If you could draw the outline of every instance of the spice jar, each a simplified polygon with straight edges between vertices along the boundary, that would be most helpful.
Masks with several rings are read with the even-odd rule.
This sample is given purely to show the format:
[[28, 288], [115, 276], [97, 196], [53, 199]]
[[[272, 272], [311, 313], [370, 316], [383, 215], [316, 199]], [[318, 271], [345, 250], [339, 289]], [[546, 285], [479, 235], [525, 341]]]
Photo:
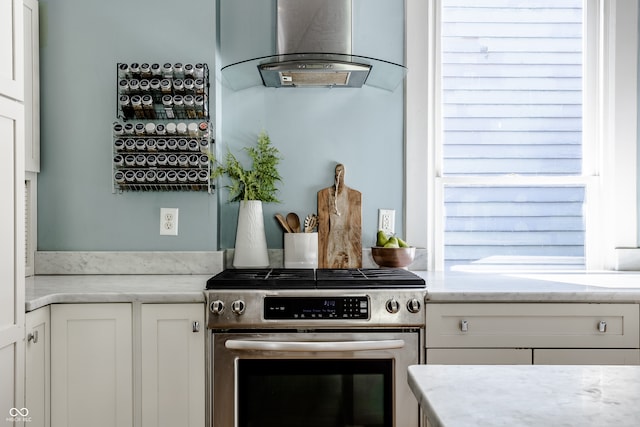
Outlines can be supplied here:
[[125, 63], [119, 63], [118, 66], [118, 75], [119, 79], [130, 79], [131, 77], [131, 73], [129, 67], [129, 65]]
[[167, 119], [173, 119], [175, 118], [175, 114], [173, 108], [173, 97], [170, 95], [164, 95], [162, 99], [162, 102], [165, 114]]
[[179, 62], [173, 65], [173, 72], [174, 78], [179, 79], [184, 79], [184, 75], [183, 64]]
[[152, 76], [151, 68], [150, 64], [146, 63], [144, 63], [140, 65], [140, 70], [141, 78], [144, 79], [150, 79]]
[[191, 95], [185, 95], [183, 99], [185, 112], [187, 118], [192, 119], [193, 119], [197, 118], [196, 113], [196, 111], [194, 101], [194, 97]]
[[173, 78], [173, 65], [170, 63], [164, 63], [162, 67], [162, 73], [163, 77], [169, 79]]
[[140, 65], [137, 63], [133, 63], [129, 66], [131, 73], [131, 75], [133, 79], [139, 79], [141, 78], [140, 69]]
[[193, 64], [189, 63], [188, 63], [184, 65], [184, 72], [185, 78], [193, 78], [194, 76], [195, 69]]
[[123, 115], [126, 119], [130, 119], [134, 117], [134, 110], [130, 100], [129, 96], [125, 95], [121, 95], [119, 98], [120, 109], [121, 109]]
[[155, 119], [157, 118], [155, 109], [153, 103], [153, 98], [149, 95], [144, 95], [142, 98], [142, 104], [145, 118], [148, 119]]
[[145, 118], [144, 111], [142, 105], [142, 97], [139, 95], [135, 95], [131, 97], [131, 102], [134, 112], [134, 117], [138, 119], [143, 119]]
[[185, 118], [185, 113], [183, 101], [183, 96], [181, 95], [174, 95], [173, 98], [173, 107], [175, 115], [178, 118]]

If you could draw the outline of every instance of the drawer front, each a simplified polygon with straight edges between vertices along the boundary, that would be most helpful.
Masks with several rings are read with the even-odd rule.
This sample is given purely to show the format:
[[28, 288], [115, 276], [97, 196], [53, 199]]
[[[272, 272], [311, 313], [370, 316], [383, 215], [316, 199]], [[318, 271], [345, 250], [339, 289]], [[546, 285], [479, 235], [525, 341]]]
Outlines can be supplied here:
[[523, 348], [430, 348], [426, 350], [426, 364], [461, 365], [497, 365], [532, 364], [532, 350]]
[[427, 348], [460, 347], [474, 348], [509, 347], [575, 348], [640, 348], [639, 325], [639, 305], [632, 304], [510, 303], [489, 303], [485, 304], [426, 304], [426, 344]]
[[534, 364], [561, 365], [640, 365], [640, 350], [636, 349], [533, 349], [533, 360]]

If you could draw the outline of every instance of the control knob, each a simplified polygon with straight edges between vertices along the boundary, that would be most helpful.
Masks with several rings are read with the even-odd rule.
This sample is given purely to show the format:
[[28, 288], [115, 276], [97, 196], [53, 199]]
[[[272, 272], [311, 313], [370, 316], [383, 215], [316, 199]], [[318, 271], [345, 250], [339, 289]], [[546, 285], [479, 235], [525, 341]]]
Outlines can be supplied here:
[[407, 302], [407, 308], [410, 313], [417, 313], [421, 310], [421, 305], [419, 300], [415, 298], [411, 299]]
[[390, 313], [394, 314], [398, 312], [400, 308], [400, 304], [398, 302], [395, 298], [390, 298], [386, 303], [386, 310]]
[[223, 302], [220, 300], [216, 300], [210, 303], [210, 310], [213, 314], [217, 315], [221, 314], [224, 310], [225, 306]]
[[242, 300], [237, 300], [232, 303], [231, 308], [232, 312], [236, 314], [237, 315], [241, 315], [244, 313], [246, 306], [245, 302]]

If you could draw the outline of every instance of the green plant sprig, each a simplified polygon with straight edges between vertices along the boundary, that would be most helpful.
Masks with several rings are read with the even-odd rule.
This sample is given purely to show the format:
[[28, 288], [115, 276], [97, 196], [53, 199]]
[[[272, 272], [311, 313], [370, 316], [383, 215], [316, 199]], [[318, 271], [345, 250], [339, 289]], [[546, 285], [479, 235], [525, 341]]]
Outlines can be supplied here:
[[229, 201], [233, 202], [244, 200], [259, 200], [265, 202], [281, 202], [276, 196], [277, 190], [276, 183], [281, 180], [277, 167], [281, 159], [279, 150], [271, 144], [270, 136], [263, 130], [258, 137], [256, 147], [243, 147], [252, 161], [252, 169], [245, 169], [238, 159], [228, 150], [224, 163], [217, 162], [214, 155], [209, 155], [213, 164], [211, 177], [215, 178], [225, 175], [232, 181], [230, 185], [225, 186], [229, 191]]

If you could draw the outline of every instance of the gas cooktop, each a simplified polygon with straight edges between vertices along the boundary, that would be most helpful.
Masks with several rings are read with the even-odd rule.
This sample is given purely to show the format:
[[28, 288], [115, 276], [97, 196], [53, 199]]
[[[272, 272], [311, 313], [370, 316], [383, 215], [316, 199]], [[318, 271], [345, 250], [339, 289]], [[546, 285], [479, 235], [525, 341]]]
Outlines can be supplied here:
[[416, 274], [404, 269], [315, 269], [291, 269], [275, 268], [273, 269], [227, 269], [209, 279], [206, 286], [206, 290], [219, 289], [344, 289], [362, 288], [366, 289], [383, 288], [424, 288], [426, 285], [424, 280]]

